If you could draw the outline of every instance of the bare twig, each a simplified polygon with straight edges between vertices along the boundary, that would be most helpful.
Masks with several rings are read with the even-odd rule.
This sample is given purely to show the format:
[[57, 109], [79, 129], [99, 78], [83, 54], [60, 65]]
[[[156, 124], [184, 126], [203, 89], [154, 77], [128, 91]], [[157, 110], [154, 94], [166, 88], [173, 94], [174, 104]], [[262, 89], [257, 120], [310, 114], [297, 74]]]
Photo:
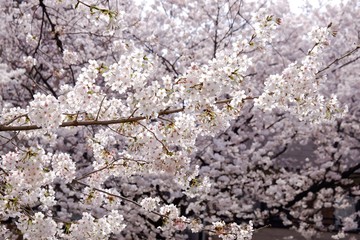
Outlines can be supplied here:
[[105, 95], [102, 100], [100, 104], [99, 111], [98, 109], [97, 115], [95, 119], [95, 121], [97, 121], [99, 117], [100, 113], [103, 103], [106, 98], [106, 95]]
[[[93, 187], [85, 183], [75, 180], [73, 182], [90, 188], [94, 190], [108, 195], [114, 197], [118, 198], [124, 201], [129, 202], [137, 206], [138, 207], [142, 208], [142, 205], [141, 205], [135, 201], [132, 200], [123, 196], [111, 193], [95, 187]], [[154, 211], [150, 211], [150, 212], [155, 214], [163, 218], [167, 218], [167, 216], [163, 215], [158, 212]]]
[[160, 140], [153, 131], [148, 128], [144, 125], [138, 122], [139, 126], [140, 125], [153, 135], [156, 140], [163, 146], [163, 149], [167, 152], [165, 153], [170, 153], [169, 149], [167, 147], [163, 142], [163, 141]]
[[56, 31], [56, 26], [52, 21], [48, 12], [47, 9], [46, 5], [44, 4], [44, 0], [39, 0], [39, 4], [43, 11], [43, 12], [48, 20], [50, 24], [51, 28], [51, 30], [54, 34], [54, 38], [56, 42], [57, 47], [59, 48], [62, 53], [64, 51], [62, 41], [60, 39], [60, 35], [58, 31]]
[[10, 124], [18, 119], [22, 118], [23, 117], [27, 117], [27, 114], [23, 114], [23, 115], [16, 116], [16, 117], [7, 122], [1, 125], [5, 125], [3, 126], [8, 125]]
[[318, 71], [316, 74], [317, 75], [323, 72], [328, 69], [334, 64], [338, 63], [341, 60], [351, 55], [360, 49], [360, 45], [359, 45], [354, 49], [349, 51], [340, 57], [335, 59], [334, 61], [329, 64], [324, 68]]
[[103, 167], [98, 169], [85, 174], [84, 175], [80, 177], [75, 179], [77, 181], [81, 180], [90, 176], [91, 175], [106, 169], [109, 167], [110, 167], [118, 160], [113, 160], [112, 162], [107, 164]]

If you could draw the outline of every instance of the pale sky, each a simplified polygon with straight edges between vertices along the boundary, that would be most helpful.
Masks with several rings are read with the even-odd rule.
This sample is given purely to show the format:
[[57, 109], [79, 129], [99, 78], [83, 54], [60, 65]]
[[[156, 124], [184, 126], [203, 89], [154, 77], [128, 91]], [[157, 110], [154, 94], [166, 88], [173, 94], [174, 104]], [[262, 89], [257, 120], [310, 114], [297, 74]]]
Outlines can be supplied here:
[[300, 7], [304, 5], [307, 2], [315, 6], [319, 6], [319, 3], [326, 4], [330, 4], [335, 5], [333, 4], [338, 4], [341, 2], [347, 2], [347, 0], [328, 0], [324, 1], [320, 0], [288, 0], [290, 7], [292, 12], [298, 12], [300, 11]]
[[[347, 2], [348, 0], [309, 0], [288, 0], [290, 7], [291, 11], [296, 13], [300, 11], [301, 7], [302, 6], [307, 2], [315, 6], [319, 6], [320, 1], [321, 2], [324, 4], [337, 4], [341, 2]], [[149, 0], [135, 0], [135, 2], [140, 3], [147, 5], [151, 3], [153, 1]]]

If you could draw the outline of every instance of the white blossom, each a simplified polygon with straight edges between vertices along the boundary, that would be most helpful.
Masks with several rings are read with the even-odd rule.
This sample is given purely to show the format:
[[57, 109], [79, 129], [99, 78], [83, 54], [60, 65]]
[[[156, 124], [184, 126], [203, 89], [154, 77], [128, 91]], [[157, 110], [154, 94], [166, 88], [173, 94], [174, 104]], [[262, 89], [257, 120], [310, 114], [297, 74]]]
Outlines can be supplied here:
[[153, 198], [151, 197], [147, 197], [149, 198], [144, 198], [144, 199], [140, 201], [140, 205], [145, 209], [149, 211], [151, 211], [156, 210], [159, 204], [160, 200], [158, 197]]
[[47, 130], [51, 130], [57, 128], [61, 124], [62, 120], [60, 106], [58, 100], [54, 96], [41, 94], [34, 95], [34, 99], [29, 105], [29, 117], [32, 122], [37, 125]]

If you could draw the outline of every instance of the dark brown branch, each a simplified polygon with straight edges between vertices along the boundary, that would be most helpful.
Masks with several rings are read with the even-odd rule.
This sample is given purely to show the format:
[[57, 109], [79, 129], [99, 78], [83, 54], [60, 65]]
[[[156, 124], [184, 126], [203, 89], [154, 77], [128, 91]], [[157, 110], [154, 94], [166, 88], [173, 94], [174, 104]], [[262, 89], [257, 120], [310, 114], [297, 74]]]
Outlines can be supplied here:
[[[44, 83], [46, 87], [56, 99], [57, 97], [57, 95], [53, 88], [52, 88], [48, 82], [48, 81], [52, 76], [51, 74], [49, 77], [45, 78], [44, 77], [41, 73], [40, 70], [35, 67], [34, 68], [34, 69], [39, 76], [39, 77], [43, 83]], [[41, 68], [41, 65], [40, 66]]]
[[[114, 124], [128, 123], [132, 123], [147, 119], [147, 117], [143, 116], [136, 116], [138, 117], [124, 118], [117, 119], [111, 120], [89, 120], [79, 121], [77, 120], [65, 122], [64, 122], [58, 126], [61, 127], [66, 127], [87, 126], [91, 126], [100, 125], [104, 126]], [[0, 125], [0, 132], [5, 131], [24, 131], [41, 129], [42, 127], [35, 125], [12, 126], [6, 126], [4, 124]], [[184, 111], [185, 108], [179, 108], [175, 109], [171, 109], [158, 112], [158, 116], [169, 115], [174, 113], [178, 113]], [[226, 99], [218, 101], [217, 100], [216, 104], [223, 104], [231, 102], [232, 99]], [[257, 97], [247, 97], [243, 99], [243, 101], [247, 100], [251, 100]]]
[[[300, 201], [308, 195], [308, 193], [316, 193], [320, 191], [321, 189], [333, 187], [335, 186], [336, 182], [335, 180], [331, 181], [326, 181], [324, 180], [320, 182], [320, 183], [312, 185], [311, 187], [304, 191], [296, 195], [292, 201], [288, 202], [285, 206], [285, 208], [289, 208], [296, 204], [296, 203]], [[350, 168], [346, 171], [341, 174], [341, 179], [345, 179], [349, 178], [351, 174], [352, 174], [359, 169], [360, 169], [360, 163], [358, 163], [358, 164]]]
[[37, 52], [40, 46], [42, 38], [43, 30], [44, 23], [45, 19], [45, 13], [43, 10], [41, 22], [40, 31], [38, 42], [33, 54], [34, 56]]
[[[140, 116], [136, 117], [128, 118], [114, 119], [116, 120], [92, 120], [78, 121], [76, 120], [62, 123], [59, 127], [83, 126], [100, 125], [109, 125], [113, 124], [130, 123], [135, 122], [146, 119], [146, 117]], [[41, 127], [35, 125], [17, 126], [8, 126], [0, 125], [0, 132], [3, 131], [23, 131], [41, 129]], [[169, 110], [163, 111], [158, 114], [160, 115], [167, 115], [183, 111], [185, 109], [183, 108], [178, 108], [180, 109]]]
[[56, 42], [56, 44], [62, 53], [64, 51], [62, 41], [60, 40], [60, 36], [59, 32], [56, 31], [56, 26], [52, 21], [48, 12], [47, 11], [46, 5], [44, 4], [44, 0], [39, 0], [39, 6], [42, 8], [43, 12], [48, 20], [51, 27], [51, 30], [54, 35], [54, 38]]
[[76, 84], [75, 75], [71, 65], [69, 65], [70, 72], [71, 72], [72, 80], [74, 87]]

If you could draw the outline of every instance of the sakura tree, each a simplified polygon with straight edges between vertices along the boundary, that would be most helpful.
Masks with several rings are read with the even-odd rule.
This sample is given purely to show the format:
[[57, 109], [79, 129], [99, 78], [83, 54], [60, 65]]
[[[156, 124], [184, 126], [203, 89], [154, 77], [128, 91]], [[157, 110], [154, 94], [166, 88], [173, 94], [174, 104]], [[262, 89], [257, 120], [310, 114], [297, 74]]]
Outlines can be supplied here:
[[[327, 208], [341, 209], [349, 205], [347, 195], [359, 200], [360, 190], [349, 177], [359, 169], [359, 97], [355, 89], [359, 87], [359, 4], [354, 0], [341, 5], [326, 5], [316, 8], [309, 6], [300, 14], [291, 13], [287, 1], [194, 1], [156, 0], [146, 4], [129, 1], [30, 0], [26, 1], [1, 1], [0, 96], [0, 162], [1, 196], [0, 201], [1, 235], [8, 239], [158, 239], [188, 239], [192, 234], [205, 233], [225, 239], [251, 239], [254, 230], [266, 226], [271, 218], [277, 217], [309, 238], [324, 230], [334, 230], [335, 225], [323, 226], [323, 210]], [[343, 217], [337, 238], [357, 228], [356, 219], [360, 212]], [[301, 159], [290, 152], [299, 145], [314, 149]]]

